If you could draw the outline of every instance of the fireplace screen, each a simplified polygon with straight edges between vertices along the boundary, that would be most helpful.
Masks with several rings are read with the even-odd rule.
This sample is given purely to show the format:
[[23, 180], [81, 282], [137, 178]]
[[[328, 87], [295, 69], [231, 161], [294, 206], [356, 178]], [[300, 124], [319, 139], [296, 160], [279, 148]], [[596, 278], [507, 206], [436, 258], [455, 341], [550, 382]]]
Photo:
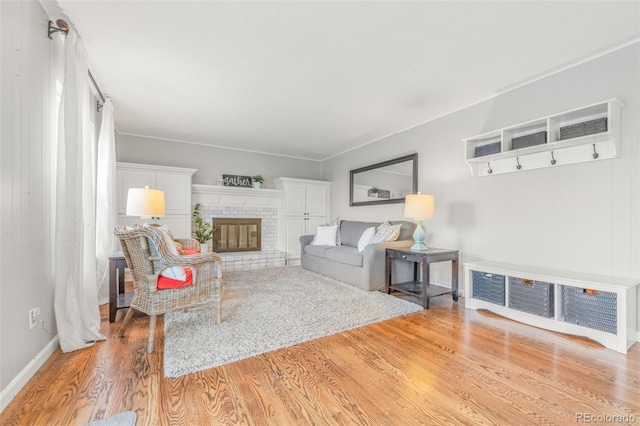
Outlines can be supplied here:
[[213, 218], [213, 225], [215, 230], [213, 238], [213, 251], [218, 253], [227, 252], [256, 251], [261, 251], [261, 218], [252, 219], [242, 218], [244, 219], [234, 218]]

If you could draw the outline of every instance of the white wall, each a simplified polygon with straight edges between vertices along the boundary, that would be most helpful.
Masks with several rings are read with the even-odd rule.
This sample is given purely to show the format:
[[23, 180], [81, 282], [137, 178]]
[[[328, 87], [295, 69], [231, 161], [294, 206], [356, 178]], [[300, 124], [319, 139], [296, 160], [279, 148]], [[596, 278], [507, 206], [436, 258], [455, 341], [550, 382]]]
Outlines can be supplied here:
[[47, 355], [40, 353], [56, 340], [39, 327], [30, 330], [28, 324], [28, 311], [36, 306], [41, 308], [41, 317], [49, 331], [56, 333], [53, 303], [52, 241], [49, 233], [51, 212], [50, 203], [51, 124], [50, 115], [55, 96], [50, 61], [54, 45], [46, 36], [48, 18], [38, 2], [1, 1], [0, 6], [0, 46], [2, 59], [0, 68], [0, 136], [1, 207], [0, 214], [0, 269], [2, 276], [0, 283], [0, 410], [35, 369], [34, 358], [46, 359]]
[[189, 143], [127, 135], [117, 135], [117, 161], [194, 168], [199, 170], [193, 175], [193, 183], [217, 185], [218, 179], [224, 174], [251, 176], [261, 174], [265, 180], [263, 188], [276, 188], [272, 180], [278, 177], [291, 177], [313, 179], [319, 179], [321, 175], [321, 162], [221, 148]]
[[[404, 204], [382, 206], [348, 207], [348, 170], [415, 152], [419, 153], [419, 191], [436, 195], [436, 218], [426, 221], [427, 242], [430, 246], [460, 249], [461, 263], [476, 260], [489, 260], [616, 276], [640, 278], [640, 124], [640, 45], [636, 43], [572, 68], [520, 87], [486, 101], [323, 162], [323, 179], [332, 181], [332, 215], [345, 219], [380, 220], [402, 218]], [[484, 177], [472, 177], [464, 159], [463, 139], [500, 128], [605, 100], [618, 97], [626, 106], [622, 113], [621, 158], [594, 162]], [[438, 268], [435, 281], [448, 286], [449, 278], [445, 268]]]

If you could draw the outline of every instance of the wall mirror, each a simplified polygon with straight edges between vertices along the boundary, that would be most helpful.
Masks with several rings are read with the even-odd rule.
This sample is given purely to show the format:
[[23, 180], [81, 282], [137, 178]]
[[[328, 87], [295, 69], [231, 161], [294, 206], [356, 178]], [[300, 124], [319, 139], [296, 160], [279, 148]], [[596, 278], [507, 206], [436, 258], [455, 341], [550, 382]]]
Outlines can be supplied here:
[[406, 195], [417, 193], [418, 172], [417, 153], [416, 153], [350, 171], [350, 206], [358, 206], [397, 203], [403, 203]]

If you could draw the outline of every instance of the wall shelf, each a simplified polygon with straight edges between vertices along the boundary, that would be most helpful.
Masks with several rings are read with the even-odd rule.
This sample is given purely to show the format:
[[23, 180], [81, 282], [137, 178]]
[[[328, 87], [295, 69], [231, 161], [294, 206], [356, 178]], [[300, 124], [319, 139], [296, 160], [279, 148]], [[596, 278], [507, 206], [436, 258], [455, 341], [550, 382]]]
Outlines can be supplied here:
[[[625, 106], [615, 98], [609, 100], [485, 133], [465, 140], [465, 159], [474, 176], [488, 176], [488, 175], [522, 171], [606, 159], [616, 158], [620, 156], [620, 110]], [[581, 136], [562, 139], [561, 130], [577, 124], [606, 118], [606, 128], [597, 133]], [[546, 131], [546, 143], [512, 150], [512, 143], [515, 138], [534, 134]], [[476, 155], [476, 147], [487, 147], [492, 144], [499, 147], [499, 152], [483, 155]]]

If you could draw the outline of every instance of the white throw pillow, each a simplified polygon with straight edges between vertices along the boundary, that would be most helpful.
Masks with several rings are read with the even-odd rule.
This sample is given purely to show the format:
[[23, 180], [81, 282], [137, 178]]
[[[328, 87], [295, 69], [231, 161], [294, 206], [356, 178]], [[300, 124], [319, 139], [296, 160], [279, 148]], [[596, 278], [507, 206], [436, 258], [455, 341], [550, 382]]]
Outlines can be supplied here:
[[393, 225], [387, 221], [378, 227], [377, 232], [372, 239], [370, 243], [373, 244], [384, 242], [395, 241], [397, 240], [400, 234], [402, 224]]
[[317, 226], [316, 236], [312, 244], [315, 245], [323, 245], [336, 246], [336, 237], [338, 225], [333, 225], [331, 226]]
[[370, 242], [376, 233], [376, 228], [374, 227], [370, 227], [365, 230], [361, 236], [358, 242], [358, 251], [362, 253], [366, 247]]
[[[336, 243], [333, 245], [339, 246], [341, 245], [340, 230], [340, 225], [341, 219], [337, 218], [332, 221], [328, 223], [320, 225], [318, 226], [330, 226], [337, 225], [336, 239]], [[314, 236], [314, 238], [312, 242], [311, 241], [311, 245], [316, 245], [315, 240], [316, 240], [316, 236]]]

